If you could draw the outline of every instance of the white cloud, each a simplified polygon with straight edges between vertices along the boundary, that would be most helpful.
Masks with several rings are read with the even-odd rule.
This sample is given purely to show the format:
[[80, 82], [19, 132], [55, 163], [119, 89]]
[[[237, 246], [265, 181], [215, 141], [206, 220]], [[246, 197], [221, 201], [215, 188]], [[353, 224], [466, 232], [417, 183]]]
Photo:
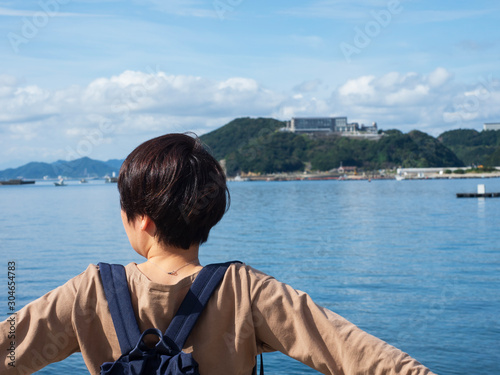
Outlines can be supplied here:
[[363, 76], [358, 78], [347, 81], [344, 85], [339, 88], [339, 94], [344, 97], [372, 97], [375, 93], [374, 88], [372, 84], [375, 78], [374, 76]]
[[500, 96], [500, 88], [499, 81], [491, 77], [488, 82], [475, 84], [472, 90], [462, 87], [453, 81], [453, 74], [444, 68], [440, 67], [428, 74], [406, 73], [392, 72], [379, 77], [371, 76], [364, 76], [349, 80], [332, 94], [332, 102], [345, 109], [345, 113], [350, 119], [368, 123], [376, 120], [383, 129], [396, 128], [406, 131], [417, 129], [427, 132], [435, 136], [446, 130], [454, 129], [461, 127], [480, 129], [483, 121], [500, 117], [500, 108], [494, 103]]
[[439, 68], [427, 75], [422, 75], [412, 72], [404, 74], [393, 72], [388, 73], [380, 77], [370, 76], [362, 76], [358, 78], [349, 80], [338, 89], [339, 99], [344, 103], [360, 103], [371, 104], [377, 106], [390, 107], [398, 105], [417, 105], [429, 102], [430, 99], [439, 94], [439, 88], [443, 86], [451, 78], [451, 74], [444, 68]]
[[242, 78], [231, 78], [221, 83], [217, 86], [221, 89], [225, 89], [234, 90], [241, 92], [247, 91], [252, 92], [256, 92], [258, 89], [258, 85], [256, 81], [252, 79]]
[[169, 132], [194, 131], [200, 135], [225, 124], [236, 117], [273, 117], [286, 120], [293, 116], [347, 116], [349, 120], [367, 124], [376, 121], [382, 129], [396, 128], [406, 131], [417, 129], [436, 135], [445, 130], [463, 127], [481, 129], [482, 122], [495, 121], [500, 117], [500, 82], [493, 77], [468, 87], [461, 87], [454, 81], [451, 73], [442, 67], [427, 74], [392, 72], [380, 76], [370, 75], [349, 79], [326, 96], [315, 90], [321, 81], [302, 82], [286, 93], [277, 92], [264, 87], [254, 79], [234, 76], [220, 81], [195, 76], [172, 75], [150, 69], [146, 72], [127, 71], [115, 76], [99, 78], [82, 87], [72, 86], [56, 90], [48, 90], [35, 85], [25, 85], [12, 76], [0, 76], [0, 161], [25, 159], [26, 162], [44, 157], [50, 161], [70, 157], [87, 156], [102, 160], [126, 156], [118, 152], [150, 137]]
[[[0, 76], [0, 106], [3, 110], [0, 115], [0, 146], [7, 146], [11, 140], [32, 143], [33, 152], [26, 154], [36, 156], [35, 148], [53, 144], [53, 155], [60, 157], [69, 146], [74, 151], [82, 141], [99, 139], [90, 151], [86, 147], [85, 152], [90, 152], [96, 157], [105, 151], [103, 145], [111, 143], [120, 136], [125, 136], [190, 131], [206, 132], [224, 124], [230, 119], [241, 116], [267, 116], [283, 101], [283, 96], [261, 86], [253, 79], [234, 77], [221, 81], [192, 76], [170, 75], [152, 69], [148, 72], [126, 71], [119, 75], [96, 79], [84, 87], [74, 86], [58, 90], [47, 90], [35, 85], [23, 85], [10, 76]], [[79, 156], [71, 152], [72, 157]], [[7, 158], [0, 152], [0, 157]]]
[[440, 67], [435, 70], [429, 74], [428, 79], [429, 83], [431, 87], [439, 87], [446, 83], [452, 76], [452, 74], [445, 69], [441, 67]]
[[465, 127], [472, 122], [479, 124], [496, 121], [500, 118], [500, 106], [497, 105], [500, 101], [500, 79], [492, 76], [480, 77], [477, 82], [468, 88], [454, 94], [452, 98], [450, 104], [444, 111], [443, 116], [446, 122], [455, 128], [460, 127]]
[[305, 97], [302, 95], [293, 95], [292, 97], [288, 98], [281, 103], [279, 107], [272, 112], [271, 117], [273, 117], [284, 120], [288, 120], [292, 117], [311, 116], [328, 116], [335, 115], [328, 101], [314, 97]]
[[402, 105], [414, 105], [419, 103], [425, 100], [429, 93], [429, 87], [423, 84], [419, 84], [415, 86], [410, 88], [403, 88], [396, 92], [386, 95], [386, 102], [389, 106]]
[[314, 79], [316, 80], [311, 80], [300, 83], [300, 84], [293, 87], [293, 91], [296, 92], [302, 93], [313, 92], [317, 91], [322, 84], [322, 80], [318, 79]]

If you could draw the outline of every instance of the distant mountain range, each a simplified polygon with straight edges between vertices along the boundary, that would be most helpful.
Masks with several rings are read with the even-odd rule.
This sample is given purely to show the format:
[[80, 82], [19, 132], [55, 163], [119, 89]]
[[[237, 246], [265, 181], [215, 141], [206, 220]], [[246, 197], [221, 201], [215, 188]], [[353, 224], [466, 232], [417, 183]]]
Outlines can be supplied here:
[[[351, 166], [366, 170], [389, 169], [400, 167], [410, 168], [443, 167], [460, 167], [473, 165], [500, 166], [500, 131], [479, 131], [468, 129], [459, 129], [446, 132], [435, 138], [425, 133], [415, 130], [406, 134], [394, 129], [384, 131], [384, 136], [378, 141], [345, 137], [336, 135], [315, 137], [283, 131], [284, 122], [270, 118], [238, 118], [223, 126], [200, 137], [218, 160], [224, 159], [227, 172], [230, 177], [243, 172], [267, 173], [304, 171], [309, 170], [329, 171], [340, 166]], [[58, 161], [51, 163], [32, 162], [17, 168], [0, 171], [0, 180], [23, 178], [27, 179], [56, 178], [60, 176], [73, 178], [90, 177], [102, 177], [118, 173], [123, 160], [109, 160], [105, 162], [85, 157], [71, 161]]]
[[123, 160], [112, 159], [105, 162], [91, 159], [87, 157], [84, 157], [79, 159], [68, 161], [59, 160], [53, 163], [31, 162], [17, 168], [10, 168], [0, 172], [0, 180], [5, 180], [23, 178], [28, 179], [57, 178], [60, 176], [71, 178], [79, 178], [84, 177], [88, 178], [95, 177], [103, 177], [107, 175], [111, 176], [114, 172], [117, 176]]

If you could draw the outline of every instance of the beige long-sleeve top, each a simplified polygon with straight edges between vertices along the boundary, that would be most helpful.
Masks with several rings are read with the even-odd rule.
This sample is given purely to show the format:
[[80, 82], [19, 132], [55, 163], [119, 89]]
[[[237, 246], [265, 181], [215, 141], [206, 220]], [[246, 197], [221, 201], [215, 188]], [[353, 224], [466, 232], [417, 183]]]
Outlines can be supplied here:
[[[220, 286], [213, 295], [184, 346], [185, 352], [192, 352], [202, 374], [251, 374], [257, 353], [277, 350], [325, 374], [432, 374], [429, 370], [405, 353], [366, 333], [338, 315], [315, 304], [308, 295], [243, 264], [234, 264], [229, 267]], [[1, 355], [0, 374], [26, 374], [31, 373], [50, 363], [61, 360], [80, 350], [91, 374], [99, 374], [101, 363], [117, 360], [121, 353], [97, 267], [91, 264], [86, 271], [21, 309], [15, 317], [15, 341], [7, 337], [13, 320], [1, 322], [0, 351]], [[165, 331], [197, 274], [182, 279], [176, 285], [164, 285], [153, 282], [140, 272], [134, 262], [125, 267], [134, 310], [141, 331], [153, 327]], [[8, 365], [15, 358], [15, 368]]]

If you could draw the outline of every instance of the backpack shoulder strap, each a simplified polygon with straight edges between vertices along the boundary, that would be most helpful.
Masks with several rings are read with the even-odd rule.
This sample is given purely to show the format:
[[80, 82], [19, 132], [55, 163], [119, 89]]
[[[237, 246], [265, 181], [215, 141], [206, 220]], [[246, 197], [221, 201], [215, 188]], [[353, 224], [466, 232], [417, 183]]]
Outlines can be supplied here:
[[122, 265], [115, 264], [99, 263], [98, 265], [103, 286], [115, 329], [119, 342], [122, 354], [126, 354], [135, 347], [140, 337], [140, 331], [135, 316], [131, 301], [125, 270]]
[[199, 316], [203, 310], [211, 296], [222, 280], [227, 270], [231, 263], [236, 263], [236, 261], [232, 262], [212, 264], [205, 266], [200, 272], [193, 283], [177, 312], [166, 331], [165, 336], [169, 337], [177, 346], [177, 350], [181, 351], [186, 340], [193, 328]]

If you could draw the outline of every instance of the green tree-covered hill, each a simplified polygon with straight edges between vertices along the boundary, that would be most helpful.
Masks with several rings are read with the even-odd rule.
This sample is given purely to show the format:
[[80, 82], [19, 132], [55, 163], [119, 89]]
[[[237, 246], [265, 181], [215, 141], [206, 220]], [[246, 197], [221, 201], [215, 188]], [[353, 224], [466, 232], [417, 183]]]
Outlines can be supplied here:
[[344, 166], [355, 166], [370, 170], [385, 168], [408, 167], [422, 168], [433, 167], [442, 167], [463, 166], [462, 162], [456, 157], [454, 153], [432, 137], [422, 132], [414, 130], [406, 135], [397, 130], [391, 130], [383, 137], [377, 141], [344, 137], [325, 137], [314, 141], [308, 153], [313, 169], [326, 170], [338, 167], [341, 161]]
[[339, 167], [341, 163], [345, 166], [355, 166], [368, 170], [384, 168], [407, 167], [457, 167], [465, 165], [446, 145], [431, 136], [416, 130], [406, 134], [396, 130], [387, 131], [385, 136], [378, 141], [337, 136], [311, 137], [307, 135], [300, 135], [283, 131], [284, 123], [274, 119], [258, 118], [260, 119], [242, 118], [233, 121], [223, 127], [201, 137], [218, 159], [225, 159], [228, 175], [234, 175], [241, 172], [269, 173], [301, 171], [308, 165], [311, 169], [324, 171]]
[[202, 136], [200, 138], [205, 144], [209, 146], [211, 153], [218, 159], [223, 159], [228, 155], [244, 147], [256, 138], [261, 137], [274, 132], [279, 129], [286, 126], [284, 122], [268, 118], [261, 118], [253, 119], [248, 117], [235, 119], [224, 126]]
[[438, 138], [443, 144], [450, 149], [467, 165], [500, 166], [500, 131], [493, 131], [491, 130], [479, 132], [471, 129], [458, 129], [442, 133]]

